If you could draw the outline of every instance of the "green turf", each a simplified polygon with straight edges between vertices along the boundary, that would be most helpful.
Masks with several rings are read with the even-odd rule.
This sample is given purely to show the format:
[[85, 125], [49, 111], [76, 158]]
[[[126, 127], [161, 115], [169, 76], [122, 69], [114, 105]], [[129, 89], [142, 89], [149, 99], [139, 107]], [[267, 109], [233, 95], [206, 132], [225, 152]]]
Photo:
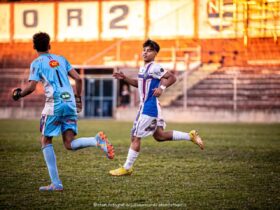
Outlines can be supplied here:
[[0, 172], [1, 176], [0, 183], [1, 188], [0, 209], [37, 209], [42, 208], [65, 209], [91, 209], [95, 208], [122, 209], [144, 208], [149, 209], [280, 209], [280, 124], [168, 124], [168, 129], [187, 130], [195, 128], [200, 131], [201, 136], [205, 138], [206, 150], [202, 151], [190, 142], [174, 142], [158, 143], [151, 138], [143, 140], [141, 153], [135, 165], [135, 171], [131, 177], [112, 177], [108, 175], [108, 171], [117, 167], [125, 161], [130, 142], [129, 134], [132, 123], [126, 123], [107, 120], [83, 120], [79, 122], [79, 136], [88, 136], [93, 135], [99, 130], [103, 130], [107, 133], [115, 147], [117, 157], [112, 161], [106, 159], [102, 152], [95, 148], [89, 148], [74, 152], [65, 150], [59, 137], [54, 139], [54, 146], [57, 158], [59, 172], [65, 188], [64, 192], [44, 193], [38, 191], [39, 186], [49, 184], [49, 178], [40, 148], [38, 126], [38, 121], [10, 120], [0, 120]]

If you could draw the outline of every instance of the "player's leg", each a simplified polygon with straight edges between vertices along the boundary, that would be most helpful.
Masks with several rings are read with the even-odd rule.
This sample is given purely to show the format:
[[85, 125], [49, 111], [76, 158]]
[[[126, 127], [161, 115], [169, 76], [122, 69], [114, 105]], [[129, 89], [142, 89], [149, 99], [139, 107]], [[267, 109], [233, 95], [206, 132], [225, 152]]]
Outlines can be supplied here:
[[69, 129], [67, 130], [62, 133], [62, 137], [64, 146], [67, 150], [75, 150], [72, 147], [71, 143], [72, 143], [75, 138], [75, 134], [73, 130]]
[[164, 131], [166, 124], [162, 116], [162, 113], [160, 105], [158, 104], [157, 106], [158, 110], [157, 127], [153, 135], [154, 139], [159, 142], [175, 140], [190, 140], [190, 136], [189, 133], [174, 130], [172, 131]]
[[165, 131], [166, 124], [162, 117], [161, 118], [161, 113], [159, 110], [159, 116], [157, 119], [157, 127], [153, 135], [154, 139], [159, 142], [175, 140], [179, 139], [182, 140], [190, 140], [188, 133], [185, 133], [177, 131]]
[[133, 165], [135, 162], [139, 154], [140, 150], [141, 142], [141, 138], [147, 137], [148, 136], [152, 134], [156, 128], [156, 119], [145, 115], [141, 115], [134, 123], [134, 125], [131, 133], [132, 137], [131, 138], [131, 144], [128, 153], [126, 161], [123, 166], [117, 169], [113, 170], [112, 169], [109, 173], [114, 176], [118, 176], [129, 175], [133, 172]]
[[139, 154], [140, 150], [141, 142], [141, 138], [139, 137], [133, 136], [132, 139], [130, 147], [128, 153], [126, 161], [123, 166], [126, 170], [131, 170], [133, 165], [137, 158]]
[[82, 137], [75, 139], [75, 137], [77, 133], [77, 116], [67, 116], [63, 118], [62, 125], [62, 136], [65, 148], [69, 150], [77, 150], [89, 147], [97, 147], [104, 151], [106, 155], [109, 159], [113, 159], [114, 157], [114, 149], [112, 145], [109, 141], [107, 137], [103, 132], [99, 132], [95, 137]]
[[133, 171], [133, 165], [136, 160], [138, 156], [140, 151], [141, 139], [141, 138], [134, 136], [131, 139], [131, 143], [127, 156], [127, 158], [123, 166], [117, 169], [113, 170], [112, 169], [109, 173], [113, 176], [118, 176], [131, 175]]
[[174, 130], [170, 131], [164, 131], [166, 124], [162, 116], [162, 113], [160, 105], [158, 103], [158, 110], [157, 127], [153, 135], [154, 139], [160, 142], [166, 141], [177, 140], [191, 140], [189, 133]]
[[164, 131], [163, 127], [157, 127], [157, 128], [154, 134], [153, 133], [153, 137], [156, 141], [161, 142], [165, 141], [169, 141], [173, 140], [173, 131]]
[[172, 131], [164, 131], [163, 127], [162, 126], [158, 126], [154, 134], [153, 135], [154, 139], [158, 141], [158, 142], [169, 141], [173, 140], [174, 141], [189, 140], [196, 144], [203, 150], [204, 148], [204, 144], [200, 136], [199, 136], [197, 131], [193, 130], [188, 133], [174, 130]]
[[162, 120], [158, 120], [157, 127], [157, 128], [153, 135], [154, 139], [159, 142], [175, 140], [191, 140], [190, 134], [188, 133], [174, 130], [170, 131], [165, 131], [164, 128], [166, 127], [165, 122], [161, 119]]
[[47, 186], [43, 186], [38, 189], [41, 191], [62, 191], [63, 189], [62, 183], [59, 177], [58, 171], [57, 169], [56, 158], [52, 143], [52, 136], [56, 136], [59, 135], [60, 130], [60, 126], [56, 123], [54, 122], [58, 122], [58, 118], [54, 116], [49, 116], [43, 115], [41, 119], [40, 129], [42, 134], [41, 142], [43, 155], [46, 163], [51, 181], [51, 184]]

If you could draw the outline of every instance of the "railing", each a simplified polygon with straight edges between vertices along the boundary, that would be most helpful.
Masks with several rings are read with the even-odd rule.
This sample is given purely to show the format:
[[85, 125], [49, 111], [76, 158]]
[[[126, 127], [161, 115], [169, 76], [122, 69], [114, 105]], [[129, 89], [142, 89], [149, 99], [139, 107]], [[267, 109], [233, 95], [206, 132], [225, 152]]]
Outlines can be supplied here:
[[[186, 61], [186, 57], [190, 57], [190, 61], [188, 62], [192, 62], [196, 61], [201, 62], [201, 48], [199, 45], [195, 47], [187, 47], [181, 48], [173, 46], [166, 48], [161, 48], [160, 53], [156, 58], [158, 62], [169, 63], [173, 64], [172, 65], [171, 69], [176, 71], [177, 69], [182, 70], [182, 68], [178, 67], [180, 63], [185, 63]], [[127, 51], [125, 50], [121, 50], [121, 44], [125, 44], [125, 40], [119, 40], [114, 43], [106, 48], [102, 51], [86, 60], [83, 63], [83, 65], [89, 65], [98, 59], [103, 58], [103, 62], [108, 55], [110, 52], [110, 61], [114, 64], [118, 63], [118, 65], [123, 65], [127, 64], [127, 60], [122, 59], [127, 56]], [[133, 57], [131, 54], [129, 59], [130, 59], [133, 64], [133, 66], [137, 66], [138, 67], [141, 62], [140, 59], [140, 55], [139, 57], [140, 52], [136, 52]], [[164, 54], [164, 56], [161, 55]]]
[[115, 48], [116, 48], [115, 56], [116, 60], [120, 60], [121, 53], [120, 48], [120, 46], [123, 41], [124, 40], [119, 40], [117, 41], [108, 47], [104, 49], [104, 50], [97, 54], [84, 61], [83, 65], [87, 65], [99, 58], [106, 55], [107, 53]]
[[188, 70], [189, 68], [189, 64], [194, 62], [198, 62], [201, 63], [201, 48], [199, 45], [195, 47], [190, 47], [180, 48], [176, 47], [164, 48], [161, 49], [161, 52], [166, 52], [170, 54], [170, 56], [166, 57], [159, 56], [159, 58], [157, 58], [157, 61], [162, 62], [171, 62], [173, 67], [172, 70], [176, 71], [181, 69], [178, 69], [178, 64], [181, 63], [185, 64], [185, 66], [184, 70]]
[[[267, 75], [242, 74], [236, 73], [237, 74], [221, 75], [211, 75], [205, 80], [195, 86], [195, 88], [189, 90], [185, 89], [184, 94], [181, 95], [181, 102], [176, 104], [185, 109], [190, 107], [205, 108], [218, 108], [231, 109], [235, 112], [245, 109], [247, 110], [252, 109], [280, 109], [280, 75], [275, 74]], [[186, 85], [190, 82], [187, 76], [186, 81]]]

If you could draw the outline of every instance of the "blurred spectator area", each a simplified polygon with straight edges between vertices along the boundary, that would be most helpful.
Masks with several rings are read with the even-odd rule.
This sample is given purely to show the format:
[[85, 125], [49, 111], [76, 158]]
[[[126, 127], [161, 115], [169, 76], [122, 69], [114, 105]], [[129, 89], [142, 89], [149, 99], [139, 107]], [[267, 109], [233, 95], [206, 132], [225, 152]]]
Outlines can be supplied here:
[[[234, 107], [248, 109], [254, 108], [267, 109], [280, 109], [279, 99], [280, 65], [280, 44], [271, 38], [249, 38], [247, 47], [243, 43], [243, 39], [215, 39], [197, 40], [191, 39], [157, 40], [162, 48], [157, 58], [160, 63], [165, 62], [175, 62], [186, 56], [191, 54], [196, 51], [188, 50], [196, 48], [202, 51], [195, 57], [202, 62], [200, 66], [218, 63], [219, 67], [210, 75], [202, 80], [188, 91], [188, 106], [199, 107], [234, 109]], [[141, 59], [142, 44], [144, 40], [131, 41], [121, 40], [116, 40], [112, 41], [72, 42], [51, 42], [51, 52], [65, 56], [72, 64], [81, 65], [97, 65], [106, 66], [107, 64], [121, 66], [133, 65], [134, 68], [140, 65]], [[11, 98], [11, 92], [13, 88], [22, 86], [28, 80], [29, 70], [29, 65], [36, 56], [31, 43], [10, 42], [12, 43], [0, 43], [0, 77], [1, 89], [0, 93], [1, 107], [17, 106], [18, 107], [26, 107], [30, 106], [41, 107], [44, 105], [43, 87], [40, 85], [36, 92], [20, 102], [12, 103]], [[233, 79], [238, 71], [237, 80], [237, 94], [235, 99], [233, 99]], [[172, 102], [172, 106], [182, 106], [181, 96], [178, 96], [177, 100]], [[234, 75], [232, 75], [232, 69], [234, 69]], [[234, 100], [238, 103], [234, 105]]]
[[[201, 79], [193, 86], [186, 90], [187, 94], [187, 107], [202, 110], [220, 109], [237, 111], [238, 110], [280, 110], [280, 66], [274, 66], [267, 67], [261, 66], [248, 66], [246, 67], [223, 67], [216, 70], [205, 78]], [[27, 81], [29, 69], [12, 69], [2, 68], [0, 80], [1, 85], [0, 98], [0, 107], [43, 107], [44, 103], [44, 96], [42, 84], [38, 84], [36, 92], [17, 102], [12, 102], [11, 95], [13, 88], [18, 87], [22, 87]], [[182, 107], [184, 106], [184, 102], [183, 93], [174, 100], [172, 102], [169, 106]], [[192, 79], [197, 80], [190, 75], [187, 79], [190, 84]], [[195, 74], [196, 78], [200, 74]], [[181, 93], [185, 90], [181, 89]], [[170, 89], [171, 92], [175, 92]]]
[[[171, 61], [182, 60], [186, 54], [191, 53], [193, 48], [199, 48], [200, 54], [196, 56], [203, 63], [220, 63], [224, 66], [236, 66], [259, 65], [263, 64], [268, 65], [278, 65], [280, 62], [280, 46], [279, 41], [274, 41], [273, 38], [249, 38], [247, 47], [243, 43], [243, 39], [211, 39], [197, 40], [191, 39], [157, 40], [161, 46], [161, 51], [158, 55], [157, 59], [161, 62], [166, 62]], [[127, 40], [116, 40], [112, 41], [102, 41], [80, 42], [51, 42], [51, 52], [57, 54], [65, 56], [72, 64], [81, 65], [105, 65], [111, 62], [120, 64], [132, 64], [137, 66], [141, 60], [141, 53], [143, 40], [125, 41]], [[12, 42], [10, 43], [0, 43], [0, 68], [28, 68], [30, 64], [36, 55], [31, 43]]]
[[280, 43], [272, 38], [250, 38], [246, 47], [244, 44], [243, 39], [221, 39], [201, 40], [200, 44], [202, 48], [202, 63], [220, 63], [224, 66], [236, 66], [259, 65], [279, 65], [280, 53]]
[[43, 87], [41, 83], [38, 83], [37, 87], [34, 93], [16, 102], [15, 103], [12, 99], [12, 93], [13, 89], [18, 87], [23, 89], [27, 83], [29, 74], [29, 69], [15, 68], [4, 68], [0, 69], [0, 75], [1, 73], [0, 80], [1, 88], [0, 95], [1, 107], [43, 107], [45, 99]]
[[[141, 59], [142, 44], [145, 40], [137, 41], [113, 40], [115, 41], [103, 41], [81, 42], [51, 42], [51, 52], [56, 54], [65, 56], [72, 64], [81, 65], [101, 65], [111, 61], [123, 62], [130, 61], [135, 63]], [[36, 54], [31, 43], [11, 42], [13, 43], [0, 43], [0, 68], [9, 68], [28, 67], [32, 61], [36, 56]], [[184, 51], [179, 49], [185, 49], [197, 46], [197, 42], [193, 40], [158, 40], [162, 50], [159, 54], [157, 59], [170, 60], [175, 56], [184, 56]], [[173, 55], [172, 49], [177, 48], [177, 55]]]

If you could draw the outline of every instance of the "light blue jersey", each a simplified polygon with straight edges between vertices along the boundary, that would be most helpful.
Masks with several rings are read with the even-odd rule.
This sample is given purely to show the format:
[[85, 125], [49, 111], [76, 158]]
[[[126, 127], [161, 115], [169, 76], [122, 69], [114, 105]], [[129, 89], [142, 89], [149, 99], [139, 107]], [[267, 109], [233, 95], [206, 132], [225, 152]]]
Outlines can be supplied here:
[[42, 112], [42, 116], [40, 122], [40, 130], [42, 135], [51, 137], [60, 135], [60, 133], [64, 133], [65, 131], [70, 129], [77, 135], [77, 115], [76, 104], [74, 95], [72, 87], [68, 78], [68, 72], [73, 68], [70, 64], [64, 57], [52, 54], [42, 54], [32, 62], [30, 68], [30, 73], [29, 80], [38, 81], [42, 82], [44, 86], [46, 99], [45, 106]]
[[30, 67], [30, 73], [29, 80], [40, 81], [43, 83], [45, 91], [46, 101], [45, 106], [42, 112], [42, 115], [67, 116], [72, 115], [77, 115], [76, 106], [74, 95], [72, 87], [68, 78], [68, 72], [73, 68], [70, 64], [64, 57], [53, 54], [42, 54], [33, 61]]

